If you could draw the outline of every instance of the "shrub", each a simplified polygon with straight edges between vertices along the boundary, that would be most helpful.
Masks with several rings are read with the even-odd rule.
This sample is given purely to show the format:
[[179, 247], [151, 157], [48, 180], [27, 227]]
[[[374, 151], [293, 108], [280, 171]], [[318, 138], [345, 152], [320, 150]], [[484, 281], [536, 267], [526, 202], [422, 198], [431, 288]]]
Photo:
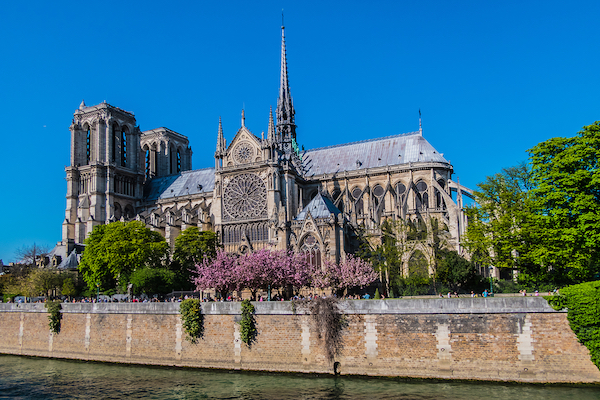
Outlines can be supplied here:
[[254, 315], [255, 311], [255, 308], [248, 299], [242, 301], [241, 306], [242, 313], [240, 323], [240, 332], [241, 340], [249, 346], [253, 343], [256, 339], [257, 332], [255, 319]]
[[180, 303], [180, 312], [182, 319], [182, 324], [184, 331], [186, 334], [186, 339], [195, 344], [198, 339], [202, 337], [204, 329], [204, 317], [202, 313], [201, 305], [199, 299], [186, 299]]
[[571, 328], [576, 335], [579, 341], [589, 349], [592, 361], [600, 370], [600, 281], [595, 281], [566, 287], [560, 290], [560, 295], [556, 296], [547, 297], [549, 304], [558, 310], [566, 308], [568, 311], [568, 318]]
[[60, 333], [61, 325], [62, 314], [61, 312], [62, 306], [60, 301], [50, 301], [46, 302], [45, 306], [48, 311], [49, 327], [50, 331], [56, 334]]

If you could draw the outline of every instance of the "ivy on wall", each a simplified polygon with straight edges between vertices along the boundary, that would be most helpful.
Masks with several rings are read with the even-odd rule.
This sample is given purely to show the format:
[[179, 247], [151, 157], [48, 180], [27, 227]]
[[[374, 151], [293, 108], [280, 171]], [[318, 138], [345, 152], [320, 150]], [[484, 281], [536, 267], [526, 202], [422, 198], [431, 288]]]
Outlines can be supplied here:
[[202, 312], [200, 301], [199, 299], [185, 299], [180, 304], [180, 311], [183, 329], [186, 334], [186, 339], [194, 344], [203, 336], [204, 328], [204, 316]]
[[587, 347], [590, 352], [592, 362], [600, 369], [600, 281], [594, 281], [566, 287], [560, 290], [560, 295], [556, 296], [546, 297], [549, 303], [555, 310], [568, 309], [568, 318], [571, 328], [576, 335], [578, 340]]
[[317, 334], [317, 340], [321, 345], [326, 358], [329, 362], [333, 362], [336, 356], [340, 354], [343, 348], [343, 330], [346, 326], [347, 322], [339, 307], [339, 299], [332, 297], [323, 298], [321, 297], [316, 297], [309, 300], [300, 300], [292, 303], [292, 307], [294, 314], [296, 311], [296, 307], [307, 311], [310, 315]]
[[249, 346], [256, 340], [257, 332], [256, 324], [254, 315], [255, 311], [255, 308], [248, 299], [242, 301], [241, 306], [241, 319], [239, 323], [240, 327], [240, 334], [241, 340]]
[[48, 310], [49, 328], [51, 332], [56, 334], [60, 333], [61, 325], [62, 314], [61, 312], [62, 306], [60, 301], [49, 301], [45, 303], [46, 310]]

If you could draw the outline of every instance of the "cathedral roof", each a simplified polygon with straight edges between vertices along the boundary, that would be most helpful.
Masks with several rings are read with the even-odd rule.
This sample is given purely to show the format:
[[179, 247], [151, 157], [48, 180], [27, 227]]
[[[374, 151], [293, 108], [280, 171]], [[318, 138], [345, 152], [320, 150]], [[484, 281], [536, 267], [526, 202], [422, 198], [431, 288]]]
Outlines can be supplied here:
[[325, 197], [324, 198], [319, 192], [311, 201], [298, 215], [295, 219], [298, 220], [303, 220], [307, 218], [308, 212], [310, 212], [310, 215], [314, 218], [328, 218], [332, 214], [338, 215], [342, 212], [333, 204], [329, 198]]
[[215, 179], [215, 172], [214, 168], [208, 168], [190, 171], [185, 171], [180, 174], [154, 178], [144, 185], [144, 199], [149, 200], [163, 199], [196, 194], [206, 192], [210, 192], [214, 189]]
[[433, 162], [450, 163], [418, 132], [412, 132], [403, 134], [332, 146], [314, 149], [306, 151], [303, 156], [304, 169], [307, 177], [324, 174], [329, 174], [338, 172], [421, 162]]

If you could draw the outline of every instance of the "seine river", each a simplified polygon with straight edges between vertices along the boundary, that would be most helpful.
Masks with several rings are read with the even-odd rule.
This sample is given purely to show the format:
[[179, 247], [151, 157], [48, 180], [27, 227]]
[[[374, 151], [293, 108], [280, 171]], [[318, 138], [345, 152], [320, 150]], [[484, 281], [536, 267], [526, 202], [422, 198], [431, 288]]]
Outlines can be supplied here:
[[317, 399], [409, 399], [414, 400], [445, 399], [503, 399], [518, 400], [541, 399], [545, 400], [566, 399], [583, 400], [600, 398], [600, 387], [569, 387], [488, 383], [463, 383], [420, 381], [409, 382], [389, 379], [359, 378], [289, 374], [250, 373], [150, 367], [93, 363], [0, 355], [0, 399]]

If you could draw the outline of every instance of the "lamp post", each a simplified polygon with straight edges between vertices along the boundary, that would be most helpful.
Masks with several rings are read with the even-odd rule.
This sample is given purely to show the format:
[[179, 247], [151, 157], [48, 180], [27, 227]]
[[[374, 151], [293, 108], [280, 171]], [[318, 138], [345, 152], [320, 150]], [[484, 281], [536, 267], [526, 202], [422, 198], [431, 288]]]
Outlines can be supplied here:
[[493, 281], [492, 276], [493, 266], [489, 266], [489, 270], [490, 286], [490, 295], [493, 296]]
[[96, 283], [97, 291], [97, 299], [96, 303], [99, 303], [99, 293], [100, 283]]

